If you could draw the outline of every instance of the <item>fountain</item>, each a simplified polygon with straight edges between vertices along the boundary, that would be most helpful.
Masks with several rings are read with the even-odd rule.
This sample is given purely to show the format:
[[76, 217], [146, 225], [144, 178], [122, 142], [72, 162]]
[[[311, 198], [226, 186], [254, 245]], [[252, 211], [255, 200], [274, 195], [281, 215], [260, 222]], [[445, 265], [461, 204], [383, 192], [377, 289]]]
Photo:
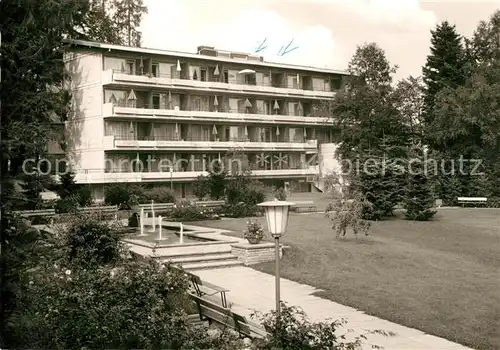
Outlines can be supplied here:
[[180, 226], [180, 238], [179, 243], [182, 244], [184, 243], [183, 236], [183, 225], [181, 221]]
[[162, 236], [162, 216], [158, 216], [158, 240], [162, 240], [163, 239]]
[[141, 208], [140, 215], [140, 236], [145, 236], [144, 231], [144, 208]]
[[155, 232], [156, 228], [155, 221], [154, 202], [155, 201], [151, 200], [151, 207], [152, 219], [152, 223], [151, 227], [150, 232]]

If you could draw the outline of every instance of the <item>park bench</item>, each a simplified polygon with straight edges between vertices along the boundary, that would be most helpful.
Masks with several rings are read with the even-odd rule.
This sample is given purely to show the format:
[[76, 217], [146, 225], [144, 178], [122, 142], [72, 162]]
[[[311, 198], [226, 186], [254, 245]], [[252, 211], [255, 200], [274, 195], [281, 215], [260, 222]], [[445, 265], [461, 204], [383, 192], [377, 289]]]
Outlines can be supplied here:
[[55, 210], [53, 209], [42, 209], [40, 210], [35, 210], [15, 211], [14, 213], [22, 217], [27, 219], [31, 219], [35, 217], [48, 217], [50, 218], [50, 222], [51, 226], [53, 223], [53, 219], [55, 215]]
[[252, 338], [263, 338], [267, 336], [267, 333], [263, 327], [256, 323], [252, 322], [245, 317], [237, 313], [226, 307], [217, 304], [203, 297], [198, 296], [195, 293], [189, 292], [191, 299], [195, 302], [199, 312], [200, 320], [207, 320], [211, 324], [219, 327], [223, 329], [228, 328], [234, 329], [236, 331], [240, 334]]
[[98, 214], [99, 218], [102, 219], [111, 215], [113, 215], [114, 219], [117, 220], [118, 216], [118, 208], [115, 204], [114, 206], [102, 206], [86, 207], [78, 208], [78, 212], [85, 214]]
[[221, 303], [222, 307], [227, 307], [227, 303], [226, 292], [229, 292], [229, 290], [210, 283], [202, 280], [199, 276], [184, 270], [179, 267], [171, 265], [170, 268], [178, 270], [185, 274], [190, 282], [192, 291], [199, 297], [209, 296], [213, 296], [220, 293]]
[[463, 207], [464, 206], [467, 204], [475, 204], [473, 205], [481, 204], [483, 205], [487, 203], [487, 198], [485, 197], [459, 197], [457, 198], [459, 205], [460, 203]]
[[[174, 207], [176, 203], [153, 203], [153, 210], [155, 211], [155, 215], [157, 213], [163, 213], [171, 211]], [[143, 208], [145, 213], [148, 214], [152, 212], [151, 205], [150, 203], [147, 204], [139, 204], [138, 207], [138, 211], [140, 211], [142, 207]]]
[[291, 207], [291, 211], [299, 213], [306, 212], [317, 212], [317, 208], [313, 201], [296, 201]]
[[198, 201], [194, 202], [195, 205], [210, 208], [218, 208], [224, 206], [225, 202], [226, 201], [218, 200], [210, 200], [206, 201]]

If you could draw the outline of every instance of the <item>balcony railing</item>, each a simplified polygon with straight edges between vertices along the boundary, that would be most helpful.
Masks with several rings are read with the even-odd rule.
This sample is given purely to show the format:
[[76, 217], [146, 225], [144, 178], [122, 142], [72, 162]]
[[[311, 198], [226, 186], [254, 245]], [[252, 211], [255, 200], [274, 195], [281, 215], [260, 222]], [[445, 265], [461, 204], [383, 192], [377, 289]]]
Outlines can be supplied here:
[[237, 137], [220, 137], [216, 135], [212, 135], [212, 137], [196, 136], [188, 136], [184, 137], [180, 136], [138, 136], [126, 134], [118, 134], [116, 135], [106, 135], [109, 136], [113, 136], [115, 140], [136, 141], [179, 141], [202, 142], [244, 142], [267, 143], [300, 143], [315, 142], [315, 139], [305, 140], [306, 139], [291, 140], [287, 137], [282, 137], [284, 138], [278, 140], [276, 139], [259, 140], [253, 139], [247, 136]]
[[[189, 109], [183, 109], [179, 107], [178, 110], [185, 111], [215, 112], [223, 113], [246, 114], [266, 115], [287, 116], [306, 117], [310, 117], [310, 114], [306, 115], [302, 113], [292, 114], [270, 113], [266, 113], [265, 109], [261, 108], [232, 108], [221, 106], [205, 107], [197, 107]], [[116, 102], [113, 102], [113, 106], [125, 108], [147, 109], [168, 110], [176, 110], [172, 104], [168, 102], [166, 104], [164, 103], [153, 104], [149, 103], [133, 101], [127, 101], [121, 100]]]
[[179, 73], [182, 72], [176, 72], [176, 74], [164, 73], [146, 73], [125, 71], [113, 69], [113, 73], [135, 76], [141, 76], [149, 78], [171, 79], [190, 80], [211, 83], [235, 84], [240, 85], [257, 86], [300, 90], [309, 91], [332, 92], [330, 84], [326, 83], [312, 87], [308, 84], [305, 88], [303, 84], [276, 83], [252, 80], [234, 81], [236, 80], [224, 81], [214, 79], [209, 76], [202, 80], [200, 76], [195, 79], [189, 78]]

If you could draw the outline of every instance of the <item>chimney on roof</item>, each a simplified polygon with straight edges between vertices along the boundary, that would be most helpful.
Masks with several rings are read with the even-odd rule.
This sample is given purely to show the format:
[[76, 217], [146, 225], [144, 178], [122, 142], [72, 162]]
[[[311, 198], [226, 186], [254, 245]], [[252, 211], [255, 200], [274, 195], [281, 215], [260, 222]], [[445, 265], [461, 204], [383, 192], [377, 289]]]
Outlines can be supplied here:
[[213, 56], [213, 57], [217, 56], [217, 52], [215, 49], [215, 47], [207, 46], [198, 46], [197, 51], [198, 54], [200, 55]]

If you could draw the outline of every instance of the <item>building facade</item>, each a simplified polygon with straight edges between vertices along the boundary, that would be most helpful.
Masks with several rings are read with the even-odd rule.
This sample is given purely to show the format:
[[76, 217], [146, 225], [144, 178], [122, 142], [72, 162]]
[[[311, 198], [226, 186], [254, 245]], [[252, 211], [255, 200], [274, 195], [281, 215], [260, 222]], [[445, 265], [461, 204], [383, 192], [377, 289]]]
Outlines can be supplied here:
[[258, 56], [217, 50], [212, 47], [198, 47], [198, 52], [193, 54], [104, 44], [82, 41], [70, 41], [71, 49], [65, 60], [71, 76], [69, 87], [73, 97], [72, 112], [66, 126], [67, 158], [78, 182], [90, 184], [97, 199], [102, 198], [104, 185], [112, 182], [153, 183], [169, 186], [183, 197], [191, 196], [193, 180], [205, 173], [208, 165], [234, 151], [244, 153], [247, 157], [255, 177], [271, 184], [288, 186], [294, 191], [313, 191], [320, 187], [317, 180], [320, 173], [333, 166], [334, 136], [326, 115], [319, 107], [322, 102], [333, 98], [338, 90], [342, 89], [345, 72], [326, 69], [271, 63]]

